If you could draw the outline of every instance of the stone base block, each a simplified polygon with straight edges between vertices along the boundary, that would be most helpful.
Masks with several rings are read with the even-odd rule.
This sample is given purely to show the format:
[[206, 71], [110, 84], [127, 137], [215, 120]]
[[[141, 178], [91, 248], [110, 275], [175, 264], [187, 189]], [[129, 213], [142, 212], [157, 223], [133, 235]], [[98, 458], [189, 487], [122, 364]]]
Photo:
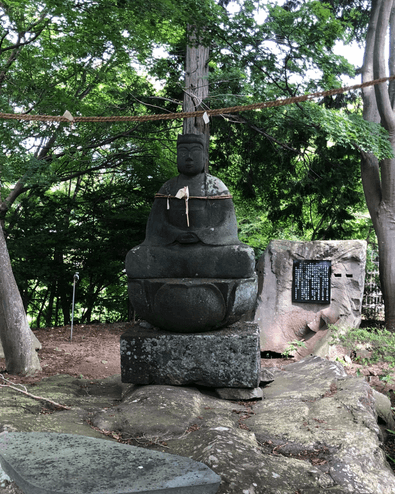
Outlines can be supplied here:
[[166, 331], [155, 328], [148, 329], [138, 324], [123, 334], [120, 341], [121, 357], [121, 370], [122, 382], [144, 385], [153, 384], [181, 385], [196, 384], [218, 388], [253, 388], [258, 387], [260, 378], [260, 337], [258, 325], [246, 322], [239, 322], [224, 329], [201, 333], [182, 333]]

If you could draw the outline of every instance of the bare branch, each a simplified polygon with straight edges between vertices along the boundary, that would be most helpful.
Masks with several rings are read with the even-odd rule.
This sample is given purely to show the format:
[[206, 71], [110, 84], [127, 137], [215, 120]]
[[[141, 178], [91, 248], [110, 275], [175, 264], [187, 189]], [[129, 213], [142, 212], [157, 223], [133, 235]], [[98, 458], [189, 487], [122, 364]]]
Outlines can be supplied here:
[[[132, 95], [133, 99], [139, 103], [144, 105], [148, 107], [160, 109], [160, 110], [165, 111], [169, 113], [171, 113], [171, 111], [159, 106], [146, 103], [140, 100], [136, 97]], [[170, 101], [177, 104], [182, 105], [182, 102], [178, 102], [166, 98], [152, 97], [149, 99], [160, 99]]]
[[7, 47], [2, 49], [1, 52], [4, 53], [4, 52], [16, 49], [18, 50], [22, 47], [30, 44], [34, 42], [40, 35], [44, 29], [49, 25], [50, 19], [47, 20], [40, 28], [40, 29], [33, 33], [33, 36], [26, 40], [22, 41], [30, 30], [41, 22], [45, 17], [46, 13], [44, 13], [40, 16], [39, 20], [31, 24], [27, 29], [23, 31], [18, 33], [18, 39], [16, 43]]
[[5, 39], [9, 33], [9, 32], [7, 29], [4, 34], [0, 40], [0, 52], [2, 52], [3, 51], [1, 47], [2, 47], [2, 45]]
[[176, 100], [169, 98], [157, 96], [150, 96], [149, 99], [155, 99], [167, 101], [173, 103], [177, 105], [182, 105], [183, 102], [180, 100]]
[[284, 149], [291, 151], [297, 154], [301, 154], [298, 150], [286, 144], [279, 141], [275, 138], [269, 134], [268, 134], [262, 129], [253, 124], [245, 118], [238, 115], [230, 115], [224, 114], [223, 116], [226, 118], [232, 118], [234, 123], [238, 123], [247, 124], [249, 127], [265, 137], [270, 141], [275, 143]]
[[[2, 375], [0, 373], [0, 377], [4, 382], [8, 383], [12, 383], [10, 384], [0, 384], [0, 387], [6, 387], [13, 390], [21, 393], [27, 396], [39, 401], [43, 401], [51, 404], [59, 408], [66, 410], [71, 410], [71, 407], [66, 406], [58, 403], [50, 399], [39, 396], [34, 395], [28, 392], [27, 391], [26, 387], [23, 385], [13, 383]], [[26, 389], [23, 389], [17, 388], [16, 386], [21, 386]]]

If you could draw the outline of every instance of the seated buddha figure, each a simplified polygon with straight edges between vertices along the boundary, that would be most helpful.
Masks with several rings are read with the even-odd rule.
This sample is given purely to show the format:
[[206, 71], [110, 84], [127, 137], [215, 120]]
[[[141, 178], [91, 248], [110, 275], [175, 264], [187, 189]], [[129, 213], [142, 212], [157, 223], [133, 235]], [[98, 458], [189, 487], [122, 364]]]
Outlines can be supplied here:
[[[126, 260], [126, 270], [129, 277], [136, 278], [171, 278], [175, 277], [206, 278], [245, 278], [255, 275], [255, 263], [253, 249], [240, 242], [237, 235], [237, 223], [232, 198], [228, 190], [222, 181], [204, 172], [204, 136], [196, 134], [179, 135], [177, 146], [177, 163], [179, 175], [165, 183], [157, 194], [148, 220], [145, 241], [128, 253]], [[189, 197], [184, 193], [188, 187]]]
[[[173, 286], [181, 286], [175, 281], [182, 279], [184, 284], [192, 280], [205, 280], [208, 287], [216, 286], [226, 299], [233, 298], [229, 293], [236, 290], [229, 285], [230, 280], [249, 279], [255, 287], [256, 283], [254, 250], [239, 241], [237, 233], [237, 224], [232, 197], [222, 181], [204, 171], [205, 140], [202, 134], [185, 134], [178, 137], [177, 146], [177, 163], [179, 175], [166, 182], [157, 193], [147, 222], [146, 237], [143, 243], [130, 250], [126, 258], [126, 271], [129, 282], [129, 294], [131, 301], [137, 312], [141, 312], [141, 303], [136, 299], [147, 293], [147, 284], [142, 280], [152, 280], [151, 285], [157, 287], [160, 280], [165, 280]], [[188, 300], [201, 297], [202, 288], [197, 290], [198, 281], [194, 283], [195, 291], [189, 291]], [[148, 288], [151, 294], [146, 301], [150, 311], [155, 304], [156, 295], [151, 292], [158, 288]], [[229, 312], [229, 302], [225, 300], [220, 311], [224, 318]], [[161, 324], [165, 329], [174, 328], [174, 322], [169, 325]], [[163, 290], [160, 310], [164, 312]], [[222, 280], [228, 280], [226, 289]], [[158, 320], [155, 316], [152, 320], [158, 325]], [[172, 295], [168, 295], [168, 300], [172, 300]], [[170, 286], [165, 289], [170, 293]]]

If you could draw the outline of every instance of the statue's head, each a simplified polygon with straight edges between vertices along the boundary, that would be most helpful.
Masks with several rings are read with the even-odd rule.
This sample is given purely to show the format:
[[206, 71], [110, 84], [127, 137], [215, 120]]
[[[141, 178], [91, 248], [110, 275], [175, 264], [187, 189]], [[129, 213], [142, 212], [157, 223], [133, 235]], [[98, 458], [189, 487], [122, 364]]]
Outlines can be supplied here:
[[177, 166], [180, 174], [189, 175], [196, 175], [204, 171], [205, 141], [205, 136], [202, 134], [184, 134], [178, 136], [177, 145]]

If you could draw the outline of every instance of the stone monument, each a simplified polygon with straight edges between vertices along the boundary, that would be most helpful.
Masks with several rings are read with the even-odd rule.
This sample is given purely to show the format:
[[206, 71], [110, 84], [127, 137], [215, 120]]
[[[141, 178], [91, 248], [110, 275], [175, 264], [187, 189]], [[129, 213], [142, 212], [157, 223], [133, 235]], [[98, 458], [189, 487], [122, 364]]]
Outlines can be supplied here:
[[283, 353], [291, 342], [296, 340], [303, 341], [306, 346], [298, 349], [294, 356], [298, 359], [311, 354], [332, 357], [330, 352], [338, 350], [329, 346], [331, 338], [330, 324], [343, 328], [358, 327], [361, 321], [361, 311], [364, 285], [366, 254], [366, 242], [359, 240], [321, 241], [304, 242], [300, 241], [272, 240], [257, 264], [259, 287], [257, 308], [255, 314], [255, 322], [259, 325], [261, 332], [261, 351]]
[[254, 307], [257, 288], [257, 282], [253, 249], [240, 242], [237, 235], [237, 226], [232, 197], [222, 181], [204, 172], [203, 153], [205, 140], [202, 135], [188, 134], [178, 136], [177, 163], [180, 174], [164, 184], [156, 196], [148, 221], [145, 242], [129, 251], [126, 260], [126, 268], [130, 301], [138, 314], [153, 325], [170, 331], [188, 332], [207, 331], [234, 323], [246, 312]]
[[[191, 382], [200, 382], [212, 386], [226, 387], [226, 381], [231, 386], [255, 387], [249, 379], [241, 379], [237, 376], [216, 380], [221, 373], [222, 354], [227, 352], [235, 358], [241, 357], [240, 368], [246, 364], [243, 356], [254, 348], [252, 367], [256, 367], [256, 355], [260, 348], [254, 349], [258, 330], [253, 323], [238, 325], [236, 329], [229, 329], [246, 313], [254, 309], [257, 295], [254, 250], [238, 240], [237, 223], [231, 194], [222, 181], [204, 171], [203, 161], [205, 141], [204, 136], [199, 134], [187, 134], [178, 136], [177, 147], [177, 163], [179, 175], [165, 183], [156, 195], [147, 225], [145, 240], [142, 244], [130, 250], [126, 258], [129, 299], [139, 317], [152, 325], [127, 338], [121, 337], [122, 370], [124, 382], [170, 384], [185, 384]], [[147, 360], [161, 362], [161, 376], [153, 377], [151, 363], [147, 365]], [[209, 376], [204, 370], [208, 358], [215, 364], [217, 376]], [[197, 372], [186, 372], [184, 367], [186, 357], [191, 361], [187, 364]], [[208, 357], [220, 349], [217, 360]], [[173, 357], [179, 362], [176, 366], [171, 364]], [[184, 369], [178, 374], [175, 367]], [[139, 346], [139, 356], [134, 354]], [[251, 380], [257, 382], [257, 375]], [[146, 358], [141, 356], [146, 351]]]

